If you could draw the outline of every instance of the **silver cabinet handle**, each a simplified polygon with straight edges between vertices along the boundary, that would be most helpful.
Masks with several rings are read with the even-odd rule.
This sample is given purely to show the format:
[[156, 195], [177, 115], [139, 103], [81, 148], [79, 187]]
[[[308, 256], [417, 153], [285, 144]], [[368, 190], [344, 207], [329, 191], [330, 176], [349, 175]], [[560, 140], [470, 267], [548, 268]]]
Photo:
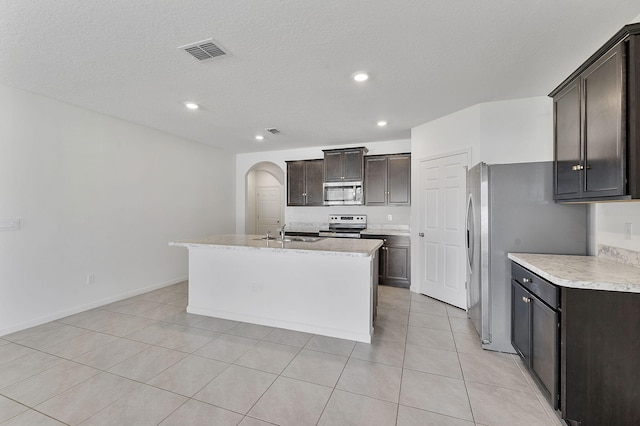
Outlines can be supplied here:
[[528, 278], [524, 278], [522, 279], [523, 283], [532, 283], [532, 279]]
[[571, 167], [572, 171], [579, 171], [584, 169], [584, 166], [577, 164], [579, 165], [575, 165]]
[[528, 298], [524, 296], [523, 295], [522, 300], [524, 303], [528, 303], [530, 302], [530, 298]]
[[424, 232], [420, 232], [419, 235], [420, 237], [424, 237], [425, 233], [424, 235]]

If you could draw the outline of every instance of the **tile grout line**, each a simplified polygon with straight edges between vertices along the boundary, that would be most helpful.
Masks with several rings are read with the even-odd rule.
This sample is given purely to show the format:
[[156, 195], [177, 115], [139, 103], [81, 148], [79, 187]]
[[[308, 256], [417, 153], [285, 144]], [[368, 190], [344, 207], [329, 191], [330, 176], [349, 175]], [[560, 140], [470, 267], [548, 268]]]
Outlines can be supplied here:
[[325, 411], [331, 399], [337, 388], [337, 386], [341, 378], [352, 355], [355, 350], [357, 343], [356, 343], [351, 350], [343, 367], [333, 387], [329, 396], [329, 397], [324, 405], [322, 410], [315, 424], [317, 425], [324, 414]]
[[544, 396], [540, 392], [536, 384], [529, 371], [525, 371], [520, 364], [518, 354], [512, 354], [512, 357], [518, 357], [518, 359], [514, 359], [515, 362], [518, 368], [524, 376], [527, 383], [536, 397], [539, 402], [543, 407], [543, 409], [549, 418], [554, 424], [558, 424], [558, 419], [554, 408]]
[[454, 341], [454, 345], [456, 349], [456, 353], [458, 361], [458, 365], [459, 365], [462, 376], [462, 380], [465, 388], [465, 393], [466, 393], [470, 411], [472, 419], [471, 420], [472, 423], [475, 424], [477, 423], [475, 417], [474, 411], [472, 406], [468, 388], [467, 385], [467, 381], [465, 377], [464, 368], [463, 370], [458, 350], [458, 346], [456, 342], [450, 318], [447, 310], [447, 315], [451, 329], [452, 335]]
[[[472, 418], [471, 423], [476, 424], [475, 417], [473, 413], [473, 409], [471, 405], [471, 399], [468, 392], [467, 383], [466, 379], [464, 377], [464, 371], [462, 368], [458, 350], [458, 346], [455, 340], [454, 334], [452, 326], [451, 321], [452, 316], [450, 316], [448, 310], [446, 310], [446, 306], [451, 306], [444, 302], [440, 302], [446, 305], [445, 310], [450, 329], [451, 334], [453, 339], [455, 350], [457, 356], [458, 362], [462, 376], [462, 381], [465, 387], [465, 393], [466, 393]], [[437, 414], [465, 421], [469, 421], [460, 417], [450, 416], [445, 414], [439, 413], [435, 413]], [[452, 377], [437, 374], [433, 373], [426, 373], [437, 375], [441, 377]], [[433, 412], [428, 410], [424, 411]], [[427, 326], [422, 328], [428, 328]], [[456, 316], [452, 318], [457, 318]]]
[[411, 292], [409, 292], [409, 309], [407, 313], [407, 320], [405, 338], [404, 343], [404, 347], [402, 361], [400, 381], [399, 391], [398, 398], [398, 403], [396, 409], [396, 418], [395, 425], [398, 426], [398, 421], [401, 402], [402, 388], [404, 378], [405, 366], [406, 352], [408, 341], [408, 331], [411, 312], [411, 307], [413, 302]]
[[[213, 358], [210, 358], [194, 353], [203, 347], [213, 342], [220, 337], [224, 335], [227, 335], [239, 337], [245, 337], [227, 333], [232, 329], [229, 329], [224, 332], [220, 332], [209, 329], [202, 329], [194, 325], [185, 324], [181, 324], [165, 320], [175, 315], [176, 314], [169, 315], [162, 319], [156, 319], [141, 317], [130, 314], [105, 310], [105, 312], [115, 313], [125, 315], [132, 317], [143, 318], [148, 319], [154, 322], [139, 330], [133, 331], [130, 335], [156, 324], [170, 324], [176, 326], [184, 327], [186, 332], [190, 328], [210, 331], [211, 332], [219, 333], [219, 335], [192, 351], [188, 351], [172, 349], [159, 345], [160, 342], [154, 343], [153, 344], [139, 341], [130, 338], [129, 335], [125, 336], [118, 336], [96, 330], [86, 329], [83, 327], [79, 327], [72, 324], [62, 323], [58, 323], [61, 324], [71, 326], [92, 332], [113, 336], [118, 338], [137, 343], [147, 345], [147, 346], [143, 351], [151, 347], [156, 347], [183, 353], [184, 357], [167, 367], [153, 376], [156, 377], [176, 365], [187, 357], [191, 355], [206, 359], [218, 361]], [[189, 401], [192, 400], [233, 412], [233, 410], [229, 410], [225, 408], [216, 406], [215, 404], [211, 404], [205, 401], [201, 401], [188, 396], [183, 395], [173, 391], [165, 389], [152, 385], [112, 373], [107, 370], [104, 370], [90, 366], [88, 366], [95, 369], [100, 372], [103, 372], [138, 382], [140, 384], [149, 386], [186, 398], [185, 402], [179, 406], [171, 413], [166, 416], [165, 419], [169, 417]], [[410, 369], [405, 368], [406, 357], [406, 353], [408, 342], [408, 334], [409, 322], [408, 318], [406, 324], [404, 324], [405, 336], [403, 343], [403, 351], [401, 369], [400, 385], [396, 410], [396, 425], [398, 422], [398, 418], [400, 405], [400, 398], [405, 370], [410, 371], [415, 371]], [[315, 335], [312, 336], [303, 347], [284, 344], [284, 346], [295, 347], [297, 351], [278, 375], [272, 384], [262, 393], [258, 399], [247, 412], [247, 414], [236, 413], [243, 416], [243, 418], [253, 418], [248, 415], [248, 413], [266, 393], [272, 386], [279, 377], [289, 378], [286, 376], [281, 375], [286, 369], [306, 347]], [[359, 360], [361, 359], [353, 357], [357, 345], [357, 341], [353, 346], [341, 371], [321, 412], [316, 423], [318, 423], [324, 414], [329, 403], [334, 394], [338, 384], [345, 371], [347, 365], [350, 359]], [[225, 361], [220, 361], [229, 364], [214, 377], [193, 394], [195, 395], [217, 377], [225, 371], [232, 365], [239, 365], [234, 363], [252, 348], [248, 348], [244, 353], [237, 358], [233, 362], [229, 363]], [[21, 346], [59, 358], [68, 361], [82, 365], [86, 365], [74, 360], [47, 353], [41, 350], [32, 348], [15, 343]], [[101, 412], [115, 403], [125, 397], [140, 387], [138, 385], [135, 389], [123, 395], [96, 413], [92, 414], [89, 418]], [[451, 334], [454, 335], [451, 322], [452, 316], [446, 310], [446, 316], [447, 316]], [[411, 308], [414, 301], [410, 296], [409, 301], [409, 310], [406, 314], [407, 318], [411, 316]], [[458, 355], [458, 363], [462, 371], [461, 362], [459, 358], [458, 346], [454, 338], [454, 344], [455, 350]], [[172, 336], [178, 336], [182, 331], [175, 331], [165, 338], [160, 341], [164, 341]], [[269, 342], [269, 341], [265, 340], [271, 332], [257, 340], [256, 344], [264, 341]], [[91, 377], [79, 383], [64, 391], [63, 392], [73, 388], [78, 385], [85, 382], [96, 376], [91, 376]], [[390, 402], [383, 399], [363, 395], [361, 396], [381, 401]], [[290, 379], [317, 385], [320, 385], [318, 383], [308, 382], [300, 379], [290, 378]], [[466, 386], [466, 381], [463, 374], [463, 380], [465, 383], [465, 389], [469, 400], [468, 390]], [[258, 371], [264, 371], [255, 368], [241, 366], [241, 367], [251, 369]], [[322, 353], [327, 353], [329, 352], [315, 351], [312, 348], [307, 350]], [[142, 352], [141, 351], [130, 356], [127, 360]], [[393, 366], [393, 364], [379, 363], [377, 364]], [[356, 395], [361, 395], [356, 393], [348, 391], [344, 391]], [[30, 408], [29, 406], [15, 401], [21, 405]], [[105, 344], [93, 349], [94, 350], [107, 345]], [[282, 343], [274, 342], [270, 342], [275, 344], [282, 345]], [[394, 341], [382, 338], [378, 340]], [[170, 305], [167, 303], [162, 303], [159, 305]], [[425, 327], [415, 326], [422, 328], [428, 328], [430, 327]], [[16, 342], [8, 341], [8, 344]], [[428, 411], [430, 410], [425, 410], [417, 409], [423, 411]], [[451, 416], [447, 416], [453, 418], [458, 418]], [[549, 415], [548, 411], [546, 410], [547, 415]], [[419, 301], [415, 301], [416, 303], [420, 303]], [[83, 352], [80, 356], [87, 352]], [[472, 411], [472, 419], [473, 417], [473, 409]], [[444, 414], [436, 413], [445, 416]], [[375, 361], [368, 361], [373, 363]], [[540, 400], [539, 399], [538, 395], [535, 396]], [[517, 367], [521, 370], [520, 366]], [[112, 366], [108, 368], [114, 368]], [[120, 361], [125, 362], [126, 360]], [[54, 366], [49, 368], [54, 368]]]

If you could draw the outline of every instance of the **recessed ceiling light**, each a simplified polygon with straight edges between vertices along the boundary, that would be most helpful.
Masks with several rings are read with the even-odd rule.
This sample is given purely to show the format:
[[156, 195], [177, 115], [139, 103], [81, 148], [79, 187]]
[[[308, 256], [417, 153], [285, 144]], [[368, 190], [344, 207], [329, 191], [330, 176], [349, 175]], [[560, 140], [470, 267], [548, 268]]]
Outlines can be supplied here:
[[369, 76], [367, 73], [363, 72], [358, 72], [353, 75], [353, 79], [357, 82], [363, 82], [367, 80], [368, 80]]
[[388, 124], [387, 121], [381, 120], [377, 122], [377, 126], [381, 127], [385, 127]]
[[256, 135], [255, 138], [256, 140], [260, 141], [264, 139], [264, 136], [260, 135]]
[[185, 102], [185, 107], [192, 110], [195, 110], [199, 108], [199, 105], [193, 102]]

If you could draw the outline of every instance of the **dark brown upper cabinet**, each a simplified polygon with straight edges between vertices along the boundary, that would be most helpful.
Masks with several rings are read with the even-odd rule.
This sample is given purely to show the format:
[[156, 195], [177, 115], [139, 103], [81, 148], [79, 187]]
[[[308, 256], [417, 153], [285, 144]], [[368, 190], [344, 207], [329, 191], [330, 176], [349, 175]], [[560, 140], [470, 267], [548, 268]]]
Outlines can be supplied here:
[[364, 155], [368, 150], [363, 147], [356, 148], [323, 150], [324, 154], [324, 178], [325, 182], [334, 182], [363, 181], [363, 173], [364, 165], [363, 161]]
[[287, 161], [287, 206], [319, 206], [323, 205], [323, 159], [313, 160]]
[[365, 204], [369, 206], [382, 205], [410, 205], [411, 158], [410, 154], [395, 154], [389, 155], [369, 156], [365, 157]]
[[624, 27], [549, 95], [553, 98], [554, 114], [554, 200], [561, 202], [585, 202], [627, 200], [640, 198], [640, 83], [640, 24], [632, 24]]

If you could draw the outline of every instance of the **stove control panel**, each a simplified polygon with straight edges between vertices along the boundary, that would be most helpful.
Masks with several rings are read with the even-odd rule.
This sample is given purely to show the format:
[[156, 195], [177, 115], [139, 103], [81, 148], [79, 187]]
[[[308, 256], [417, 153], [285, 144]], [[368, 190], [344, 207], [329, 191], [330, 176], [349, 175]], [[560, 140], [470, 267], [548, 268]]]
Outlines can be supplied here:
[[367, 221], [367, 215], [329, 215], [329, 224], [338, 225], [366, 225]]

